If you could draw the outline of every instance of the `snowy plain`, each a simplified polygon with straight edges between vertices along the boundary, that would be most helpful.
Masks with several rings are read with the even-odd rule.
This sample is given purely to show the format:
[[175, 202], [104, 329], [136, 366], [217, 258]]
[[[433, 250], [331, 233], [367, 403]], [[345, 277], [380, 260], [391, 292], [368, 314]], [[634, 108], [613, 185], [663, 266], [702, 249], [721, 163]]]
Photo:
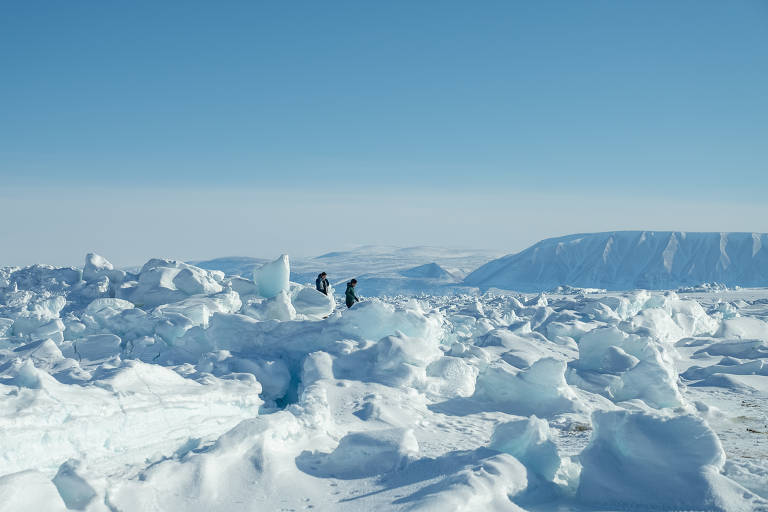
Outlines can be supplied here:
[[[342, 288], [346, 281], [355, 278], [365, 282], [365, 293], [369, 296], [409, 294], [434, 294], [438, 295], [473, 292], [475, 288], [464, 285], [463, 280], [470, 272], [502, 255], [492, 251], [465, 249], [461, 250], [427, 246], [401, 247], [370, 245], [344, 251], [336, 251], [309, 258], [291, 258], [291, 280], [300, 283], [312, 283], [320, 270], [327, 272], [332, 285]], [[267, 260], [248, 257], [226, 257], [210, 260], [189, 262], [207, 270], [219, 270], [229, 274], [247, 275], [254, 266], [265, 264]]]
[[[439, 510], [768, 510], [768, 289], [730, 289], [720, 286], [691, 287], [678, 291], [591, 291], [569, 288], [546, 294], [490, 292], [367, 298], [349, 310], [305, 284], [290, 282], [290, 260], [284, 256], [239, 276], [171, 260], [152, 259], [135, 273], [116, 269], [101, 256], [89, 254], [83, 268], [28, 267], [0, 269], [0, 511]], [[443, 273], [429, 265], [405, 279], [444, 279]]]

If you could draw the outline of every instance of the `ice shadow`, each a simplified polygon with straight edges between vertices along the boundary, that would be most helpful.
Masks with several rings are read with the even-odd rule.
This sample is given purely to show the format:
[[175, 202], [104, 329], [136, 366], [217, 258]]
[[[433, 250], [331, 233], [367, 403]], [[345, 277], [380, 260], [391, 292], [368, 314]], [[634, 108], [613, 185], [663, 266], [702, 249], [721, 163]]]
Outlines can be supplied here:
[[485, 447], [480, 447], [473, 450], [458, 450], [447, 453], [435, 458], [421, 458], [409, 464], [402, 470], [384, 475], [380, 478], [379, 483], [384, 485], [386, 489], [393, 489], [444, 476], [453, 474], [475, 465], [480, 461], [499, 454], [498, 451]]
[[460, 451], [453, 451], [436, 458], [426, 458], [418, 460], [401, 471], [381, 476], [378, 482], [383, 488], [369, 493], [340, 500], [344, 502], [349, 502], [420, 483], [427, 484], [405, 496], [396, 495], [391, 505], [400, 505], [417, 502], [430, 495], [439, 493], [456, 484], [462, 473], [481, 464], [485, 460], [498, 455], [497, 451], [482, 447], [474, 450]]
[[557, 414], [577, 411], [568, 399], [555, 399], [548, 402], [534, 403], [527, 401], [508, 400], [494, 401], [481, 400], [471, 397], [459, 397], [432, 404], [428, 404], [427, 408], [432, 412], [451, 416], [462, 417], [476, 414], [497, 412], [519, 416], [529, 416], [534, 414], [541, 418], [550, 418]]
[[488, 403], [471, 398], [458, 397], [432, 404], [428, 404], [427, 407], [430, 411], [451, 416], [466, 416], [486, 412], [493, 412], [500, 411], [505, 412], [504, 408], [495, 403]]
[[399, 468], [383, 472], [370, 468], [366, 468], [363, 462], [358, 471], [336, 471], [334, 464], [328, 464], [330, 454], [305, 451], [295, 459], [298, 469], [310, 475], [320, 478], [353, 479], [377, 477], [376, 483], [382, 487], [374, 491], [345, 499], [341, 501], [353, 501], [372, 496], [399, 488], [451, 475], [470, 467], [485, 459], [498, 454], [499, 452], [483, 447], [472, 450], [452, 451], [435, 458], [421, 458], [410, 462]]

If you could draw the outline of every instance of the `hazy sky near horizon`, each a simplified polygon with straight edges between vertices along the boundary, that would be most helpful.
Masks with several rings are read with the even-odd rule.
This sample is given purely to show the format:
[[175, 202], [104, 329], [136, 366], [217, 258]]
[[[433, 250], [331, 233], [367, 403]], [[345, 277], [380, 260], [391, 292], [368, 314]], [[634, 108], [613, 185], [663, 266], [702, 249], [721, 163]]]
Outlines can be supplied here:
[[285, 252], [307, 256], [363, 244], [436, 245], [515, 251], [541, 238], [571, 233], [619, 229], [768, 231], [768, 3], [761, 1], [607, 1], [472, 2], [96, 2], [4, 3], [0, 9], [0, 264], [80, 263], [86, 251], [99, 251], [119, 265], [137, 264], [152, 256], [199, 258], [230, 255], [270, 256]]

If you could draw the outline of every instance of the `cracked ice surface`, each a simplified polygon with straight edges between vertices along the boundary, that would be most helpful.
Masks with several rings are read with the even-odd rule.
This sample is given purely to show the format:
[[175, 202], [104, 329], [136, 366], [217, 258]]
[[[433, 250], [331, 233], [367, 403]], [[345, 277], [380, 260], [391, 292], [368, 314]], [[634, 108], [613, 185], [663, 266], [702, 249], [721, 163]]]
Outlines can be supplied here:
[[335, 310], [335, 302], [309, 287], [288, 282], [288, 257], [256, 270], [256, 281], [169, 260], [151, 259], [138, 274], [117, 270], [103, 257], [89, 254], [83, 270], [42, 266], [0, 269], [0, 510], [201, 510], [567, 510], [622, 509], [768, 510], [768, 291], [761, 289], [691, 293], [647, 292], [533, 295], [432, 296], [367, 299], [348, 310]]

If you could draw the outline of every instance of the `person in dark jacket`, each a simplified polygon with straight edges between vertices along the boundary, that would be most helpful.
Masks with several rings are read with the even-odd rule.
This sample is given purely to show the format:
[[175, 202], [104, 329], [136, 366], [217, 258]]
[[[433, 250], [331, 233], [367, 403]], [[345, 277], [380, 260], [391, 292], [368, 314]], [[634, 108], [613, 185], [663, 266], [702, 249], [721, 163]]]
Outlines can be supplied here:
[[328, 295], [328, 291], [329, 283], [326, 272], [321, 272], [318, 276], [316, 280], [316, 289], [326, 295]]
[[357, 283], [357, 279], [353, 279], [347, 283], [347, 287], [345, 293], [346, 304], [349, 309], [357, 302], [359, 302], [359, 300], [355, 293], [354, 289]]

